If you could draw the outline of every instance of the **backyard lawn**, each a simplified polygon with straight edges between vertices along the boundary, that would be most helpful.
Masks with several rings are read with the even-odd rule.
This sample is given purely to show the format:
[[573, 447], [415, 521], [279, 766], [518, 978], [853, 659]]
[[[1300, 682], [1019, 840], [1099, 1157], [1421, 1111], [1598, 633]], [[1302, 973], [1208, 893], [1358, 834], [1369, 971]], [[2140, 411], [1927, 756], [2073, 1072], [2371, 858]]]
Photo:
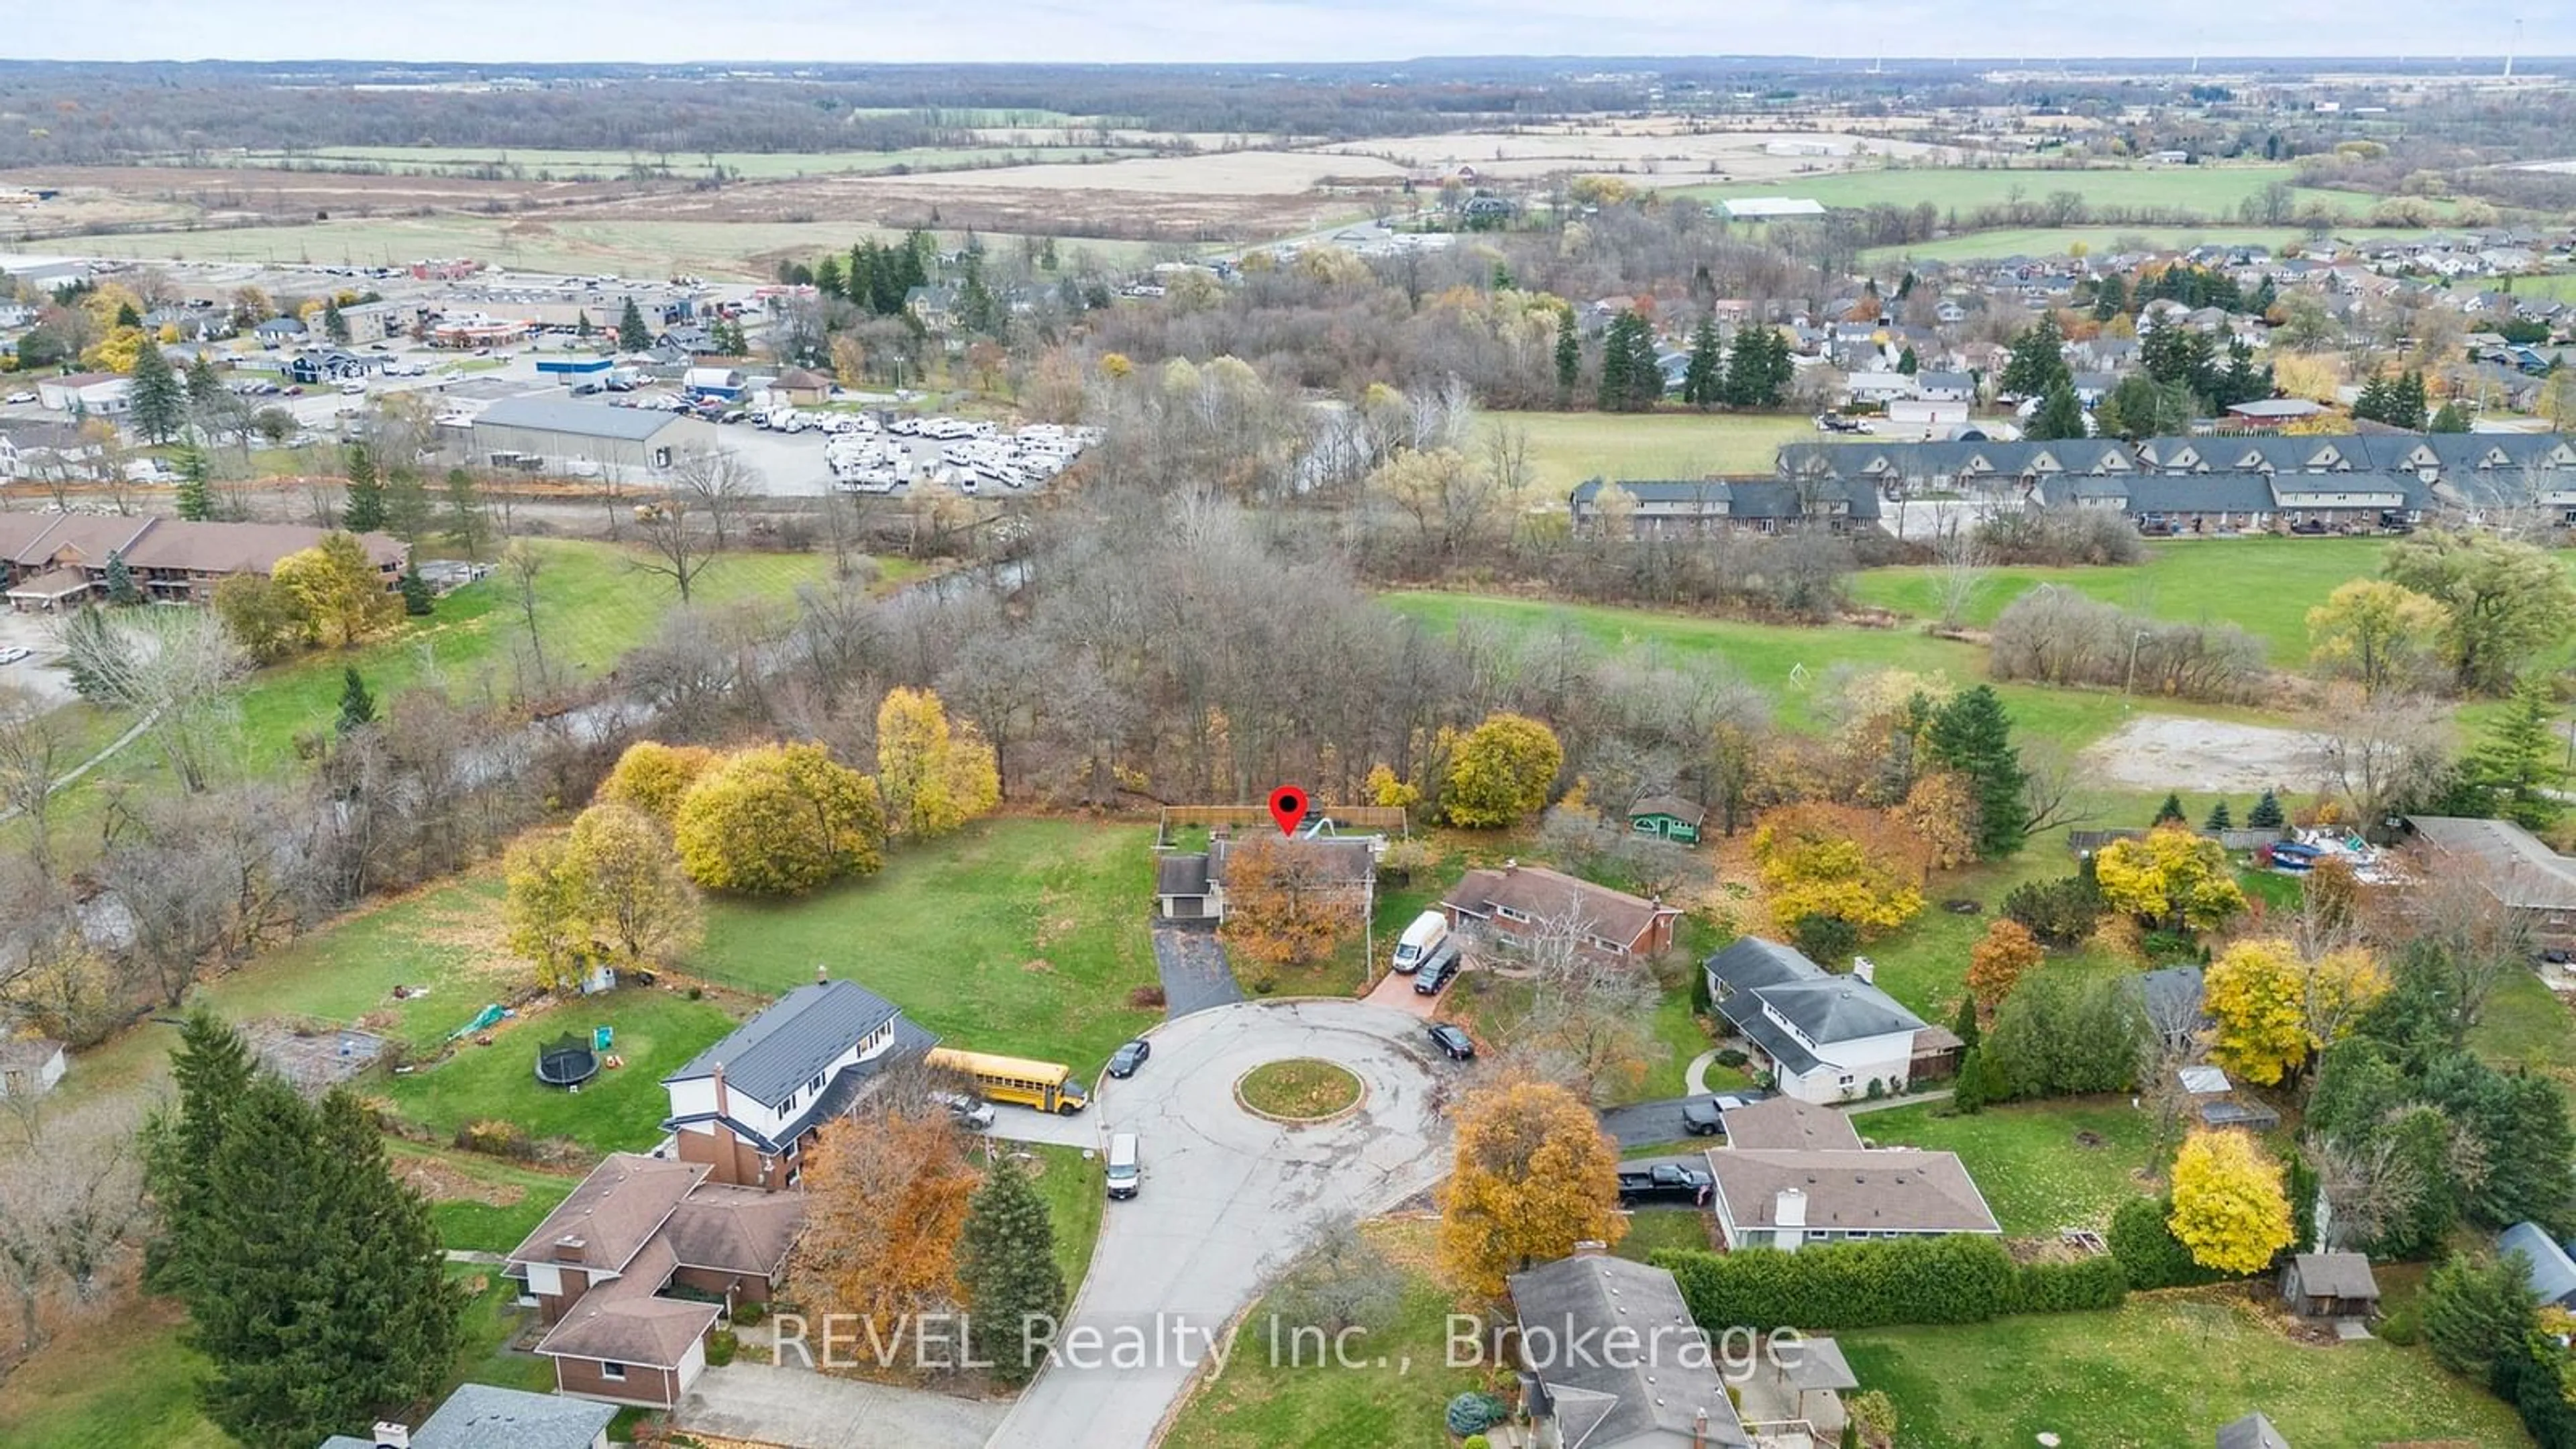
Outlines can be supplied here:
[[1835, 1335], [1862, 1384], [1891, 1394], [1898, 1411], [1900, 1441], [1911, 1449], [1978, 1449], [2031, 1444], [2044, 1432], [2086, 1449], [2156, 1449], [2213, 1442], [2218, 1426], [2258, 1409], [2299, 1449], [2361, 1449], [2386, 1443], [2435, 1442], [2506, 1446], [2530, 1444], [2509, 1406], [2434, 1365], [2427, 1353], [2378, 1341], [2323, 1347], [2292, 1342], [2230, 1290], [2133, 1298], [2119, 1310], [2018, 1316], [1982, 1324], [1851, 1331]]
[[388, 1138], [385, 1145], [394, 1176], [421, 1189], [431, 1200], [431, 1212], [441, 1243], [448, 1249], [503, 1253], [515, 1248], [579, 1184], [578, 1174], [546, 1171], [479, 1154]]
[[1858, 1114], [1851, 1119], [1864, 1138], [1880, 1146], [1903, 1145], [1956, 1152], [2009, 1237], [2053, 1237], [2061, 1226], [2105, 1227], [2118, 1203], [2152, 1189], [2137, 1173], [2149, 1167], [2153, 1123], [2149, 1113], [2132, 1108], [2125, 1098], [2088, 1098], [1994, 1107], [1975, 1115], [1942, 1115], [1943, 1104], [1926, 1104]]
[[1032, 1154], [1040, 1166], [1036, 1184], [1049, 1209], [1054, 1233], [1055, 1256], [1066, 1287], [1068, 1305], [1082, 1283], [1100, 1231], [1106, 1199], [1103, 1164], [1096, 1153], [1087, 1156], [1083, 1149], [1053, 1144], [1011, 1144], [1012, 1150]]
[[1506, 411], [1485, 414], [1488, 427], [1515, 430], [1525, 437], [1536, 482], [1558, 501], [1577, 484], [1595, 476], [1617, 479], [1691, 479], [1714, 473], [1772, 473], [1777, 448], [1784, 442], [1812, 441], [1820, 437], [1809, 418], [1664, 412], [1647, 414]]

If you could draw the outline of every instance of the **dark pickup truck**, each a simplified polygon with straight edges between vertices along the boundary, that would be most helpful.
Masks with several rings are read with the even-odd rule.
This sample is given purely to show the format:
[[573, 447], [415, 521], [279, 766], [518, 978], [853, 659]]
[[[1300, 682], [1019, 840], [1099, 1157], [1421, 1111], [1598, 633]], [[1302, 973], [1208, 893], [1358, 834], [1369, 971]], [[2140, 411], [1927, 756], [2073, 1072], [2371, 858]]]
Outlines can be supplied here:
[[1711, 1185], [1711, 1175], [1704, 1170], [1674, 1163], [1624, 1166], [1618, 1170], [1618, 1194], [1622, 1204], [1649, 1201], [1675, 1201], [1697, 1204]]

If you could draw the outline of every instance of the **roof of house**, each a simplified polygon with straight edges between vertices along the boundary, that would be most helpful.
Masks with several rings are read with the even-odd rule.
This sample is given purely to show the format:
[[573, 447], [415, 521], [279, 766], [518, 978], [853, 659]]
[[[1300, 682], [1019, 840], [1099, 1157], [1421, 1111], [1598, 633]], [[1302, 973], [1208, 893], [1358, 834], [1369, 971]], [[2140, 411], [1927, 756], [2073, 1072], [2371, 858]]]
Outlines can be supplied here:
[[1832, 1108], [1808, 1103], [1783, 1094], [1749, 1106], [1723, 1110], [1720, 1121], [1730, 1148], [1757, 1150], [1860, 1150], [1863, 1141], [1846, 1114]]
[[2287, 1441], [2263, 1414], [2255, 1412], [2221, 1426], [2216, 1435], [2216, 1449], [2290, 1449]]
[[[1376, 855], [1369, 842], [1363, 839], [1273, 837], [1263, 842], [1281, 853], [1282, 862], [1302, 858], [1327, 879], [1340, 882], [1369, 881], [1375, 878]], [[1249, 842], [1233, 837], [1212, 838], [1207, 855], [1209, 876], [1220, 884], [1224, 881], [1230, 856]]]
[[588, 1289], [537, 1346], [536, 1353], [665, 1368], [676, 1368], [688, 1351], [722, 1315], [722, 1305], [656, 1296], [680, 1264], [669, 1242], [657, 1237], [640, 1252], [626, 1275]]
[[828, 391], [833, 385], [833, 379], [820, 373], [801, 368], [791, 368], [780, 373], [773, 380], [773, 386], [783, 389], [794, 390]]
[[793, 1244], [805, 1210], [801, 1194], [703, 1182], [672, 1213], [663, 1233], [683, 1266], [746, 1274], [775, 1275]]
[[2294, 1255], [2293, 1264], [2301, 1291], [2306, 1295], [2356, 1299], [2377, 1299], [2380, 1293], [2366, 1256], [2355, 1252], [2320, 1252]]
[[1588, 921], [1595, 936], [1631, 944], [1647, 933], [1659, 918], [1679, 916], [1681, 910], [1582, 880], [1548, 868], [1512, 863], [1501, 869], [1469, 870], [1441, 903], [1462, 914], [1485, 920], [1504, 907], [1536, 920], [1559, 920], [1571, 912]]
[[898, 1008], [878, 995], [848, 980], [831, 980], [798, 987], [663, 1080], [667, 1084], [709, 1077], [721, 1066], [727, 1087], [774, 1108], [838, 1057], [898, 1015]]
[[1204, 853], [1167, 854], [1158, 859], [1156, 869], [1156, 895], [1166, 897], [1202, 897], [1209, 893], [1211, 881], [1208, 856]]
[[536, 396], [499, 399], [474, 418], [475, 427], [516, 427], [592, 438], [640, 442], [649, 439], [681, 420], [681, 415], [656, 409], [618, 407]]
[[1975, 380], [1970, 373], [1958, 371], [1922, 371], [1916, 375], [1916, 384], [1919, 389], [1974, 390]]
[[624, 1272], [655, 1237], [680, 1203], [711, 1169], [705, 1164], [675, 1162], [634, 1153], [610, 1153], [507, 1257], [512, 1264], [564, 1262], [555, 1256], [558, 1241], [578, 1238], [584, 1247], [578, 1262], [589, 1269]]
[[1703, 822], [1706, 812], [1704, 807], [1670, 794], [1656, 794], [1641, 798], [1630, 807], [1628, 815], [1631, 820], [1647, 816], [1664, 815], [1695, 827]]
[[155, 523], [156, 519], [68, 514], [0, 513], [0, 560], [24, 567], [50, 561], [68, 548], [85, 560], [103, 564], [109, 554], [129, 547]]
[[[286, 557], [321, 544], [330, 531], [301, 525], [247, 522], [196, 522], [160, 518], [123, 552], [129, 567], [205, 573], [269, 573]], [[392, 535], [372, 532], [356, 536], [371, 562], [380, 568], [398, 565], [408, 557], [408, 547]]]
[[2529, 1266], [2524, 1279], [2543, 1305], [2560, 1303], [2576, 1293], [2576, 1263], [2564, 1248], [2535, 1223], [2526, 1221], [2508, 1228], [2499, 1235], [2497, 1246], [2499, 1254], [2522, 1253]]
[[1956, 1154], [1906, 1149], [1748, 1149], [1725, 1147], [1707, 1152], [1716, 1190], [1731, 1221], [1745, 1228], [1774, 1228], [1779, 1194], [1794, 1189], [1805, 1195], [1805, 1225], [1808, 1230], [1996, 1233], [2000, 1226]]
[[1568, 1445], [1689, 1444], [1704, 1412], [1707, 1426], [1697, 1442], [1715, 1449], [1742, 1449], [1749, 1444], [1722, 1377], [1707, 1353], [1683, 1350], [1705, 1342], [1683, 1337], [1699, 1333], [1670, 1271], [1605, 1254], [1560, 1259], [1510, 1276], [1508, 1284], [1516, 1318], [1526, 1330], [1543, 1325], [1558, 1346], [1585, 1330], [1631, 1329], [1641, 1340], [1637, 1351], [1623, 1354], [1562, 1351], [1529, 1367], [1554, 1404]]
[[1857, 1378], [1834, 1338], [1818, 1336], [1801, 1336], [1794, 1360], [1782, 1365], [1782, 1376], [1789, 1386], [1802, 1392], [1820, 1390], [1848, 1390], [1860, 1386]]
[[2560, 855], [2526, 830], [2510, 821], [2421, 815], [2407, 818], [2418, 837], [2443, 854], [2467, 857], [2475, 874], [2499, 900], [2512, 907], [2531, 909], [2576, 909], [2576, 859]]
[[0, 1039], [0, 1067], [42, 1067], [66, 1049], [63, 1042], [54, 1039], [37, 1037]]
[[[588, 1449], [607, 1428], [619, 1410], [614, 1404], [473, 1383], [463, 1384], [409, 1436], [412, 1449]], [[321, 1449], [374, 1449], [374, 1441], [336, 1434], [323, 1442]]]
[[[1821, 1045], [1923, 1029], [1927, 1023], [1870, 982], [1830, 973], [1793, 948], [1757, 937], [1744, 937], [1704, 962], [1720, 1013], [1770, 1050], [1772, 1045], [1757, 1034], [1767, 1023], [1761, 1005], [1796, 1027], [1808, 1043]], [[1797, 1049], [1791, 1056], [1811, 1054], [1812, 1049], [1781, 1033], [1781, 1039]]]
[[48, 571], [12, 585], [6, 592], [6, 597], [42, 600], [52, 600], [80, 593], [92, 587], [92, 582], [86, 573], [79, 568], [66, 566]]

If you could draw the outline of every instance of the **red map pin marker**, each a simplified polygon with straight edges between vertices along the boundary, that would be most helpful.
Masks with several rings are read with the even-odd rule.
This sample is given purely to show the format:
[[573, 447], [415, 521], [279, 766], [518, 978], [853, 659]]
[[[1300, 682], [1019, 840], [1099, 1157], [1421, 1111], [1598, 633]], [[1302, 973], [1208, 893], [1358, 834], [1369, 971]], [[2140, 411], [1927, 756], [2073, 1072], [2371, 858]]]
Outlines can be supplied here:
[[1306, 793], [1301, 788], [1291, 785], [1283, 785], [1272, 791], [1268, 801], [1269, 811], [1283, 834], [1292, 837], [1297, 826], [1305, 816], [1308, 804]]

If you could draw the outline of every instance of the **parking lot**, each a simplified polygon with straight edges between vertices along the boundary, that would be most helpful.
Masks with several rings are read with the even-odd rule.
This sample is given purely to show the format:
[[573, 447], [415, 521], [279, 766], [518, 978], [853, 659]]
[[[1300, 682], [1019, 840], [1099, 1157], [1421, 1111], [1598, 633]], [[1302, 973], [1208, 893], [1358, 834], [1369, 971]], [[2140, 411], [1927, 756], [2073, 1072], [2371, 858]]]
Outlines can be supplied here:
[[0, 688], [29, 691], [47, 705], [69, 702], [76, 696], [68, 673], [58, 667], [50, 630], [51, 615], [19, 613], [0, 607], [0, 654], [21, 646], [32, 651], [31, 657], [0, 666]]

